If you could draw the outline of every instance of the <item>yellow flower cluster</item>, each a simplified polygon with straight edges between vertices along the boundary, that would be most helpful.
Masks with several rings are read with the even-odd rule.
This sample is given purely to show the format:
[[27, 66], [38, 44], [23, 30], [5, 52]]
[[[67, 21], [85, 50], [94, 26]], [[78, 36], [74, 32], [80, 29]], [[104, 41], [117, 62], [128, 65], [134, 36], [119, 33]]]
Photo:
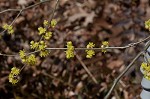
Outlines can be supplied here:
[[46, 30], [46, 28], [40, 27], [38, 28], [39, 32], [39, 35], [45, 34]]
[[69, 59], [74, 57], [74, 47], [71, 41], [67, 42], [67, 43], [66, 47], [67, 45], [67, 50], [65, 51], [66, 55], [66, 58]]
[[108, 52], [107, 51], [106, 47], [109, 47], [109, 42], [105, 41], [103, 41], [101, 46], [103, 54], [104, 53]]
[[41, 57], [45, 57], [49, 55], [49, 51], [47, 50], [42, 50], [41, 52], [40, 50], [40, 55]]
[[26, 56], [25, 51], [26, 50], [20, 50], [19, 52], [20, 58], [24, 58]]
[[39, 27], [38, 29], [39, 33], [38, 34], [43, 36], [45, 40], [49, 40], [52, 36], [52, 32], [47, 31], [47, 26], [48, 28], [49, 22], [46, 20], [45, 19], [43, 23], [44, 27]]
[[39, 51], [44, 50], [45, 50], [45, 49], [47, 46], [45, 42], [44, 41], [40, 41], [39, 43], [38, 50], [41, 50]]
[[52, 37], [52, 32], [46, 32], [44, 36], [45, 39], [48, 40]]
[[39, 45], [39, 49], [37, 50], [40, 50], [40, 56], [42, 57], [46, 57], [49, 53], [48, 49], [47, 51], [46, 48], [47, 46], [45, 42], [44, 41], [40, 41]]
[[[92, 58], [93, 54], [94, 56], [95, 54], [94, 50], [90, 49], [91, 50], [86, 50], [87, 56], [86, 54], [86, 58]], [[95, 46], [96, 45], [92, 42], [88, 42], [90, 43], [85, 47], [90, 48], [94, 48]]]
[[53, 28], [57, 25], [57, 21], [54, 19], [52, 19], [51, 24], [52, 29]]
[[37, 42], [31, 41], [30, 44], [31, 49], [40, 50], [40, 56], [42, 57], [46, 57], [49, 53], [48, 49], [47, 51], [46, 48], [47, 46], [45, 42], [43, 41]]
[[[44, 40], [40, 40], [39, 42], [31, 41], [30, 44], [30, 48], [35, 50], [36, 51], [40, 51], [40, 56], [43, 57], [47, 56], [49, 53], [48, 49], [47, 51], [46, 49], [47, 45], [45, 41], [45, 40], [49, 40], [52, 36], [52, 32], [48, 32], [47, 29], [47, 28], [51, 26], [53, 29], [56, 26], [57, 22], [57, 21], [53, 19], [50, 23], [46, 20], [45, 19], [43, 23], [44, 27], [39, 27], [38, 29], [39, 33], [37, 34], [42, 35], [43, 38], [44, 36]], [[35, 55], [30, 53], [31, 54], [26, 54], [25, 50], [20, 50], [19, 53], [20, 59], [21, 57], [22, 62], [28, 65], [35, 65], [37, 61]], [[18, 76], [20, 73], [20, 69], [19, 69], [15, 67], [14, 66], [11, 70], [10, 74], [9, 75], [9, 82], [13, 84], [15, 84], [19, 81]], [[14, 33], [13, 27], [11, 25], [5, 24], [3, 27], [4, 29], [8, 31], [9, 35], [10, 34]], [[70, 45], [70, 43], [68, 43], [69, 51], [72, 51], [72, 49]], [[68, 57], [72, 57], [73, 56], [72, 54]]]
[[26, 61], [26, 57], [25, 50], [20, 50], [19, 53], [19, 55], [23, 63], [27, 62]]
[[32, 54], [28, 56], [26, 56], [25, 51], [26, 50], [20, 50], [19, 53], [21, 59], [23, 63], [25, 63], [29, 65], [35, 65], [37, 61], [36, 58], [34, 54]]
[[43, 23], [44, 27], [50, 27], [55, 28], [55, 27], [57, 24], [57, 20], [56, 19], [52, 19], [49, 25], [49, 22], [46, 20], [45, 19]]
[[8, 34], [13, 34], [14, 32], [13, 26], [6, 24], [4, 24], [3, 27], [3, 29], [7, 30]]
[[141, 66], [144, 72], [144, 78], [148, 79], [149, 81], [150, 79], [150, 65], [148, 63], [144, 62], [141, 64]]
[[149, 30], [150, 32], [150, 19], [146, 21], [145, 22], [145, 28]]
[[31, 49], [36, 49], [37, 50], [39, 46], [39, 42], [37, 42], [31, 41], [30, 44]]
[[32, 54], [26, 57], [26, 63], [29, 65], [35, 65], [37, 61], [35, 56], [36, 55]]
[[15, 84], [19, 81], [18, 76], [20, 73], [20, 69], [19, 69], [15, 67], [14, 66], [11, 70], [10, 74], [9, 75], [9, 82], [13, 84]]
[[46, 20], [44, 20], [43, 24], [46, 28], [49, 24], [50, 23]]

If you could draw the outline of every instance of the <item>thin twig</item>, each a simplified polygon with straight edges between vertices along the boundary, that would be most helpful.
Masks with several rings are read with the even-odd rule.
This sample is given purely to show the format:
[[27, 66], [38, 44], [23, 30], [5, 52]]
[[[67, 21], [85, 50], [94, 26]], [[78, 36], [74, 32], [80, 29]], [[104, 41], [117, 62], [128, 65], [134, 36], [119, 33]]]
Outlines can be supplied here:
[[13, 57], [15, 57], [19, 55], [17, 54], [4, 54], [0, 53], [0, 56]]
[[[0, 13], [0, 14], [8, 11], [19, 11], [19, 12], [15, 18], [11, 23], [10, 26], [12, 26], [16, 20], [20, 15], [22, 12], [26, 10], [41, 4], [47, 2], [51, 0], [45, 0], [47, 1], [43, 1], [35, 4], [22, 9], [11, 9], [5, 10], [1, 12]], [[56, 3], [55, 8], [53, 10], [51, 19], [51, 21], [54, 16], [54, 14], [58, 5], [59, 1], [60, 0], [57, 0]], [[12, 56], [13, 57], [18, 56], [18, 54], [14, 55], [1, 54], [0, 52], [0, 56]], [[38, 51], [35, 51], [25, 54], [28, 55], [39, 52], [39, 49]], [[1, 35], [3, 35], [3, 33], [7, 30], [3, 30], [5, 31], [2, 31]], [[39, 39], [42, 40], [42, 39], [43, 38]]]
[[107, 94], [104, 98], [104, 99], [108, 99], [113, 90], [117, 84], [118, 82], [121, 78], [122, 76], [123, 78], [123, 76], [131, 67], [138, 58], [142, 55], [143, 55], [144, 52], [142, 50], [132, 61], [120, 75], [115, 79], [113, 84], [111, 88]]
[[145, 38], [140, 41], [133, 43], [131, 43], [126, 46], [122, 47], [122, 49], [130, 47], [132, 47], [141, 43], [150, 39], [150, 36], [149, 36]]
[[[58, 5], [59, 1], [60, 0], [57, 0], [55, 6], [56, 7], [52, 10], [52, 14], [49, 20], [49, 22], [51, 22], [53, 18]], [[40, 39], [41, 42], [43, 38], [43, 34]], [[46, 27], [46, 31], [48, 28], [50, 27]]]
[[8, 10], [4, 10], [0, 12], [0, 14], [10, 11], [18, 12], [22, 9], [6, 9]]
[[[20, 55], [18, 54], [4, 54], [0, 53], [0, 56], [12, 57], [16, 57]], [[35, 51], [27, 53], [26, 52], [26, 56], [39, 52], [41, 51], [39, 50]]]
[[[76, 50], [101, 50], [105, 48], [103, 48], [73, 48]], [[130, 48], [126, 46], [125, 46], [123, 47], [107, 47], [104, 49], [121, 49]], [[67, 50], [67, 48], [46, 48], [46, 50]], [[32, 51], [34, 52], [25, 53], [28, 55], [33, 54], [41, 51], [38, 50], [36, 51]], [[0, 54], [0, 55], [9, 56], [18, 56], [16, 55], [10, 55], [4, 54]], [[131, 45], [130, 47], [132, 47]], [[136, 42], [136, 44], [137, 44], [137, 43]]]
[[[141, 43], [149, 39], [150, 39], [150, 36], [140, 41], [135, 43], [131, 43], [125, 46], [121, 47], [113, 47], [99, 48], [75, 48], [75, 50], [96, 50], [109, 49], [125, 49], [131, 47], [132, 47]], [[46, 48], [46, 50], [67, 50], [67, 48]], [[150, 46], [150, 42], [145, 46], [144, 50], [146, 51], [149, 46]], [[6, 56], [18, 56], [16, 55], [9, 55], [0, 53], [0, 56], [3, 56], [1, 55]], [[28, 55], [39, 52], [40, 51], [34, 51], [26, 54], [28, 54]]]
[[76, 54], [77, 55], [75, 55], [78, 60], [81, 64], [90, 77], [91, 77], [95, 84], [98, 84], [98, 82], [88, 69], [87, 67], [83, 62], [80, 57]]
[[24, 64], [24, 66], [20, 69], [20, 73], [26, 66], [26, 64]]
[[[19, 12], [15, 18], [10, 24], [10, 26], [12, 26], [16, 20], [21, 14], [22, 12], [26, 10], [41, 4], [47, 2], [51, 0], [44, 0], [46, 1], [39, 2], [37, 3], [22, 9], [11, 9], [5, 10], [0, 12], [0, 14], [5, 12], [12, 11], [18, 11]], [[1, 33], [2, 36], [3, 34], [6, 30], [3, 30]]]
[[34, 7], [41, 4], [52, 0], [45, 0], [41, 2], [39, 2], [37, 3], [32, 5], [25, 8], [19, 9], [9, 9], [1, 11], [0, 14], [11, 11], [18, 12], [20, 12], [22, 9], [23, 11]]
[[[148, 36], [148, 37], [143, 39], [140, 41], [133, 43], [131, 43], [125, 46], [119, 47], [112, 47], [98, 48], [75, 48], [75, 50], [96, 50], [109, 49], [124, 49], [135, 46], [141, 43], [150, 39], [150, 36]], [[53, 49], [58, 50], [66, 50], [68, 48], [45, 48], [48, 50], [55, 50]], [[145, 49], [147, 49], [146, 47]]]
[[59, 1], [60, 0], [57, 0], [56, 3], [55, 8], [54, 8], [51, 16], [49, 20], [50, 23], [53, 18], [58, 5]]

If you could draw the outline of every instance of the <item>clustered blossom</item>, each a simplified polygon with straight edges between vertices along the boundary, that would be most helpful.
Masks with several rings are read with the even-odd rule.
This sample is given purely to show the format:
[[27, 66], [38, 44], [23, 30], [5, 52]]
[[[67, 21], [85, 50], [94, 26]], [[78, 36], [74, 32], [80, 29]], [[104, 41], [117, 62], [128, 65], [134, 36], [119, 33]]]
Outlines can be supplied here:
[[[38, 34], [42, 36], [45, 39], [43, 40], [38, 41], [40, 42], [31, 41], [30, 44], [30, 48], [36, 51], [40, 51], [40, 54], [38, 54], [42, 57], [46, 57], [49, 53], [48, 49], [47, 51], [46, 49], [47, 45], [45, 40], [49, 40], [52, 36], [52, 32], [47, 31], [47, 29], [50, 25], [53, 29], [56, 26], [57, 22], [57, 21], [53, 19], [50, 23], [46, 20], [45, 19], [43, 23], [44, 27], [39, 27], [38, 29], [39, 33]], [[26, 54], [25, 50], [20, 50], [19, 53], [20, 59], [21, 57], [22, 62], [28, 65], [35, 65], [37, 61], [36, 58], [37, 57], [33, 54]], [[9, 75], [9, 82], [13, 84], [16, 84], [19, 80], [18, 81], [18, 76], [20, 72], [20, 69], [19, 69], [15, 67], [14, 66], [11, 70], [10, 74]], [[13, 27], [11, 25], [5, 24], [3, 27], [4, 29], [8, 31], [9, 35], [10, 34], [14, 33]], [[71, 50], [72, 50], [70, 45], [69, 44], [68, 42], [68, 46], [71, 52]], [[72, 57], [72, 56], [73, 55], [69, 56]]]
[[46, 57], [49, 53], [48, 49], [47, 51], [46, 48], [47, 46], [45, 42], [43, 41], [37, 42], [31, 41], [30, 44], [31, 49], [39, 50], [40, 52], [40, 56], [42, 57]]
[[66, 47], [67, 45], [67, 50], [65, 51], [66, 55], [66, 58], [69, 59], [74, 57], [74, 47], [71, 41], [67, 42], [67, 43]]
[[38, 49], [39, 43], [40, 42], [31, 41], [30, 44], [30, 48], [33, 49]]
[[35, 56], [36, 55], [32, 54], [28, 56], [27, 55], [26, 63], [29, 65], [35, 65], [37, 61]]
[[20, 58], [24, 58], [26, 56], [25, 51], [26, 50], [20, 50], [19, 52]]
[[41, 52], [41, 50], [45, 50], [45, 49], [47, 46], [45, 42], [44, 41], [40, 41], [39, 44], [38, 48]]
[[52, 32], [46, 32], [44, 36], [45, 39], [48, 40], [52, 37]]
[[150, 65], [148, 63], [144, 62], [141, 64], [141, 66], [144, 72], [144, 77], [149, 80], [150, 80]]
[[45, 40], [49, 40], [52, 36], [52, 32], [51, 31], [47, 31], [47, 28], [50, 27], [54, 28], [57, 24], [57, 21], [54, 19], [52, 19], [52, 21], [50, 23], [46, 20], [45, 19], [43, 23], [44, 27], [39, 27], [38, 29], [39, 33], [38, 34], [43, 36]]
[[150, 19], [146, 21], [145, 22], [145, 28], [149, 30], [150, 32]]
[[39, 35], [45, 34], [46, 30], [46, 28], [40, 27], [38, 28], [39, 32]]
[[19, 55], [23, 63], [27, 62], [26, 61], [26, 57], [25, 50], [20, 50], [19, 53]]
[[3, 27], [3, 29], [7, 30], [8, 34], [13, 34], [14, 32], [13, 26], [6, 24], [4, 24]]
[[20, 50], [19, 53], [21, 59], [23, 63], [25, 63], [29, 65], [35, 65], [37, 61], [35, 55], [33, 54], [27, 55], [29, 56], [26, 55], [24, 50]]
[[44, 27], [50, 27], [55, 28], [55, 27], [57, 24], [57, 20], [56, 19], [52, 19], [51, 22], [50, 22], [46, 20], [45, 19], [43, 23]]
[[47, 50], [42, 50], [41, 52], [40, 50], [40, 55], [41, 57], [45, 57], [49, 55], [49, 51]]
[[54, 19], [52, 19], [51, 24], [52, 29], [53, 28], [57, 25], [57, 21]]
[[109, 47], [109, 42], [107, 41], [103, 41], [101, 46], [103, 54], [104, 53], [108, 52], [107, 51], [106, 47]]
[[44, 40], [40, 40], [39, 42], [31, 41], [30, 44], [31, 49], [38, 50], [40, 51], [39, 55], [42, 57], [46, 57], [49, 53], [48, 49], [47, 51], [46, 49], [47, 45], [45, 40], [48, 40], [52, 37], [52, 33], [53, 32], [46, 30], [50, 27], [54, 28], [57, 24], [57, 21], [54, 19], [53, 18], [51, 22], [50, 22], [46, 20], [45, 19], [43, 23], [44, 27], [39, 27], [38, 29], [39, 33], [38, 34], [42, 36], [44, 39]]
[[46, 28], [49, 24], [50, 23], [46, 20], [44, 20], [43, 24]]
[[[93, 54], [94, 56], [95, 54], [94, 50], [90, 49], [91, 50], [86, 50], [87, 56], [86, 54], [86, 58], [92, 58]], [[88, 42], [90, 43], [85, 47], [90, 48], [94, 48], [95, 46], [96, 45], [92, 42]]]
[[19, 79], [18, 80], [18, 76], [20, 73], [20, 69], [15, 67], [14, 66], [11, 70], [10, 74], [9, 75], [9, 82], [13, 84], [14, 84], [18, 83]]

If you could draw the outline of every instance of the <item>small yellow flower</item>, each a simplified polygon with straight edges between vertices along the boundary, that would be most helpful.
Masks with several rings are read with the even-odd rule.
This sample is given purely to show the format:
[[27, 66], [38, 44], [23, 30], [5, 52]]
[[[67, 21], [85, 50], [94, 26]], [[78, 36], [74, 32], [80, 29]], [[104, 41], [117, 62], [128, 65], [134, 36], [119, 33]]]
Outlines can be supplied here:
[[37, 42], [31, 41], [30, 44], [31, 49], [38, 49], [39, 43], [40, 42]]
[[17, 78], [18, 74], [17, 76], [12, 74], [11, 72], [9, 75], [9, 82], [13, 84], [14, 84], [18, 83], [19, 79]]
[[11, 70], [11, 73], [14, 75], [18, 75], [20, 73], [20, 69], [19, 69], [15, 67], [14, 66]]
[[13, 28], [10, 24], [8, 27], [8, 30], [12, 30]]
[[67, 45], [67, 50], [65, 51], [66, 55], [66, 58], [69, 59], [74, 57], [74, 46], [73, 46], [71, 41], [67, 42], [67, 43], [66, 47]]
[[72, 50], [68, 50], [64, 52], [66, 52], [66, 58], [69, 59], [74, 57], [74, 52]]
[[149, 65], [145, 62], [144, 61], [141, 65], [142, 69], [145, 70], [146, 70], [146, 69], [148, 66]]
[[57, 21], [54, 19], [52, 19], [51, 23], [51, 27], [53, 27], [53, 28], [57, 25]]
[[3, 29], [7, 30], [9, 26], [8, 24], [5, 24], [1, 27], [3, 27]]
[[39, 35], [41, 35], [45, 33], [46, 32], [46, 28], [40, 27], [38, 28], [39, 32]]
[[150, 80], [150, 72], [146, 71], [144, 71], [144, 78], [147, 78], [145, 79]]
[[19, 52], [20, 58], [24, 58], [26, 55], [25, 54], [25, 50], [20, 50]]
[[45, 50], [45, 49], [47, 46], [45, 42], [44, 41], [40, 41], [40, 43], [38, 49], [38, 50], [42, 51], [40, 50]]
[[42, 57], [46, 57], [49, 53], [49, 51], [47, 50], [44, 50], [40, 51], [40, 56]]
[[146, 21], [145, 22], [145, 28], [149, 30], [150, 30], [150, 19]]
[[18, 76], [20, 73], [20, 69], [15, 67], [14, 66], [11, 70], [11, 71], [9, 75], [9, 82], [13, 84], [15, 84], [19, 81]]
[[72, 46], [72, 42], [70, 41], [68, 41], [66, 46], [68, 47]]
[[12, 30], [8, 30], [8, 34], [13, 34], [14, 32], [13, 28]]
[[26, 61], [26, 57], [21, 59], [23, 64], [24, 63], [26, 62]]
[[25, 63], [26, 61], [26, 57], [25, 50], [21, 50], [19, 51], [19, 55], [20, 57], [22, 62]]
[[6, 24], [4, 24], [3, 27], [3, 29], [7, 30], [8, 34], [13, 34], [14, 33], [13, 26]]
[[148, 63], [144, 62], [141, 64], [141, 68], [143, 69], [144, 73], [144, 78], [148, 79], [149, 81], [150, 79], [150, 65]]
[[93, 58], [91, 57], [96, 54], [95, 53], [93, 50], [86, 50], [87, 53], [86, 58]]
[[95, 46], [96, 45], [92, 42], [88, 42], [90, 43], [87, 45], [87, 48], [94, 48]]
[[35, 65], [37, 61], [35, 56], [36, 55], [32, 54], [28, 56], [26, 60], [27, 64], [30, 65]]
[[103, 41], [101, 47], [102, 49], [103, 47], [102, 52], [104, 53], [108, 52], [107, 51], [106, 47], [109, 47], [109, 42], [105, 41]]
[[[94, 50], [89, 49], [91, 50], [86, 50], [87, 56], [86, 54], [86, 58], [92, 58], [93, 54], [94, 56], [95, 54]], [[90, 43], [85, 47], [90, 48], [94, 48], [95, 46], [96, 45], [92, 42], [88, 42]]]
[[46, 20], [44, 20], [43, 24], [44, 26], [48, 26], [49, 22]]
[[52, 32], [46, 32], [46, 34], [44, 36], [45, 39], [48, 40], [52, 37]]

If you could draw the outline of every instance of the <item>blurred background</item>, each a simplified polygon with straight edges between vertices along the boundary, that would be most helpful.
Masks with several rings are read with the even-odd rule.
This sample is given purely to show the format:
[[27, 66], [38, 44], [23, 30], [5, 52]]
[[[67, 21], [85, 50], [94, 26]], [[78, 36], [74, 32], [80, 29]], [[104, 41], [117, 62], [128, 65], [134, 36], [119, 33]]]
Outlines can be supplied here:
[[[87, 59], [85, 51], [81, 50], [76, 52], [93, 75], [99, 83], [96, 85], [84, 69], [79, 61], [75, 58], [68, 60], [65, 56], [64, 50], [52, 50], [49, 56], [45, 58], [42, 58], [37, 54], [38, 61], [36, 66], [26, 66], [23, 70], [20, 75], [20, 80], [18, 84], [12, 85], [8, 80], [8, 76], [13, 66], [20, 68], [24, 65], [21, 61], [19, 57], [12, 57], [0, 56], [0, 99], [103, 99], [106, 94], [109, 90], [114, 80], [126, 67], [137, 54], [139, 52], [144, 49], [145, 41], [137, 46], [121, 50], [116, 49], [110, 50], [105, 54], [100, 51], [96, 51], [96, 55], [92, 59]], [[55, 13], [54, 18], [58, 20], [58, 24], [53, 32], [53, 36], [48, 43], [48, 47], [56, 48], [55, 47], [61, 48], [66, 47], [66, 42], [72, 40], [74, 47], [85, 47], [90, 42], [95, 43], [97, 48], [101, 46], [102, 41], [108, 41], [111, 46], [124, 46], [130, 43], [139, 41], [145, 38], [149, 35], [149, 31], [144, 28], [144, 21], [150, 18], [150, 0], [60, 0], [59, 5]], [[14, 24], [15, 34], [10, 36], [6, 32], [2, 35], [0, 41], [0, 52], [6, 54], [17, 54], [20, 50], [24, 49], [28, 52], [31, 52], [29, 44], [31, 40], [37, 41], [41, 38], [38, 35], [38, 27], [42, 25], [44, 20], [46, 20], [50, 18], [52, 11], [56, 4], [56, 0], [51, 0], [51, 1], [44, 3], [30, 9], [25, 10], [21, 14], [17, 19]], [[140, 65], [143, 60], [142, 57], [137, 60], [134, 65], [119, 82], [112, 93], [109, 99], [140, 99], [140, 93], [142, 89], [140, 83], [143, 76], [139, 70]], [[39, 2], [41, 0], [0, 0], [0, 11], [2, 11], [11, 8], [19, 9], [27, 7]], [[2, 25], [6, 23], [10, 24], [14, 19], [17, 16], [18, 12], [13, 12], [11, 11], [0, 14], [0, 32], [3, 32]]]

